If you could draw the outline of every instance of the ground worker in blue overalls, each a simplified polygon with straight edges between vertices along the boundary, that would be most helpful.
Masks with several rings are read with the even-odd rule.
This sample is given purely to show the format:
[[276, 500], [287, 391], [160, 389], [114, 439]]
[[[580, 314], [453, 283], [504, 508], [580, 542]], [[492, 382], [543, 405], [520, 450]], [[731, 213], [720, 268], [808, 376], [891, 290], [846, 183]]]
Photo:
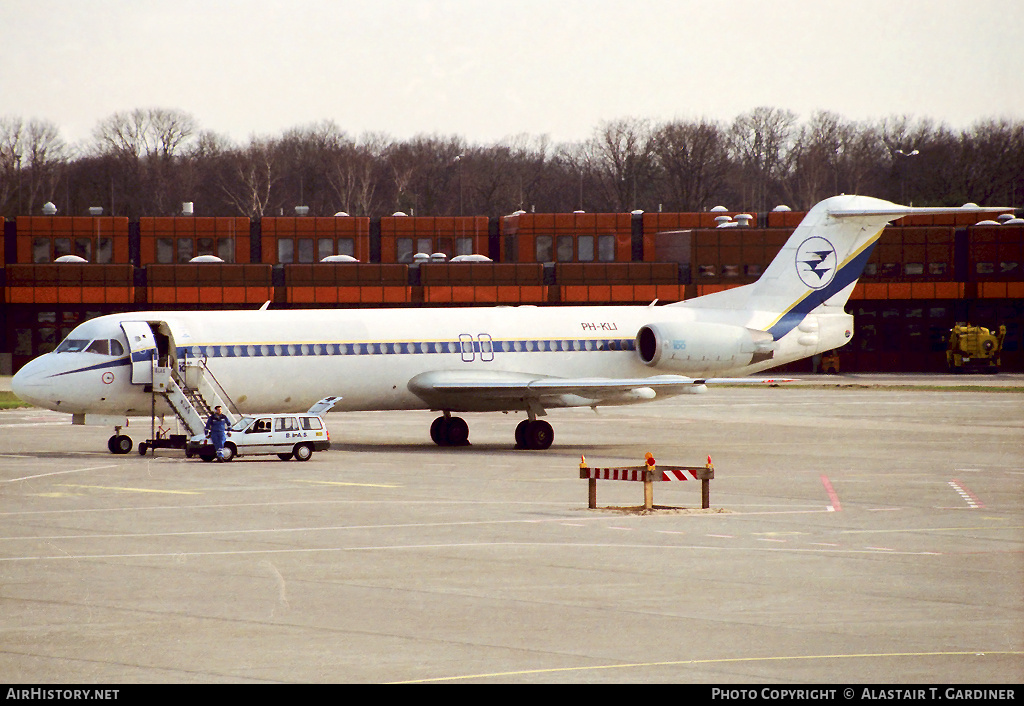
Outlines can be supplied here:
[[222, 411], [222, 407], [218, 405], [208, 419], [205, 428], [206, 435], [214, 447], [218, 461], [223, 461], [222, 450], [226, 443], [226, 438], [229, 434], [228, 429], [230, 425], [230, 420]]

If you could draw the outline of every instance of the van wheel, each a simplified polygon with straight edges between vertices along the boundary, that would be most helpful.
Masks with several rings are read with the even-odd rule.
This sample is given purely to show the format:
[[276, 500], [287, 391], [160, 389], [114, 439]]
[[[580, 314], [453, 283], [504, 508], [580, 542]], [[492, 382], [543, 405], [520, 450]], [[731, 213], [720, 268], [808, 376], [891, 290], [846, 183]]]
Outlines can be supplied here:
[[199, 452], [199, 456], [202, 461], [207, 462], [212, 462], [215, 457], [215, 453], [205, 452]]
[[225, 462], [230, 462], [237, 455], [236, 447], [232, 444], [227, 444], [218, 452], [217, 457], [218, 461]]
[[313, 453], [313, 448], [308, 444], [297, 444], [293, 451], [294, 458], [298, 461], [308, 461], [311, 457]]
[[277, 456], [280, 460], [285, 461], [292, 459], [293, 455], [292, 453], [278, 453]]

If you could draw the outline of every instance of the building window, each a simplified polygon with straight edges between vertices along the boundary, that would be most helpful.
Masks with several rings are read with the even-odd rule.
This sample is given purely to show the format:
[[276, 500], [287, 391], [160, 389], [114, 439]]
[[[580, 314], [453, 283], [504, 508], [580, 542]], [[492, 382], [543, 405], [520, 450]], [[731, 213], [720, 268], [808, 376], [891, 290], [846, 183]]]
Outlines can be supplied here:
[[224, 238], [217, 241], [218, 255], [224, 261], [229, 263], [234, 261], [234, 243], [233, 239]]
[[592, 262], [595, 258], [595, 249], [594, 236], [590, 235], [580, 235], [577, 240], [578, 260], [582, 262]]
[[194, 241], [190, 238], [180, 238], [176, 240], [177, 254], [177, 263], [187, 263], [192, 259], [194, 251]]
[[549, 235], [538, 235], [535, 239], [535, 248], [536, 262], [546, 263], [553, 262], [553, 238]]
[[616, 259], [616, 240], [614, 235], [608, 234], [598, 236], [598, 259], [603, 262], [614, 262]]
[[558, 262], [572, 262], [574, 259], [574, 236], [570, 235], [559, 235], [557, 238], [557, 249], [556, 256]]
[[51, 240], [48, 238], [34, 238], [32, 244], [32, 263], [45, 263], [50, 262], [51, 248]]
[[399, 263], [407, 263], [412, 262], [413, 256], [413, 242], [411, 238], [396, 238], [396, 261]]
[[289, 264], [294, 262], [294, 241], [290, 238], [282, 238], [278, 240], [278, 263], [283, 264]]
[[327, 257], [334, 255], [334, 240], [327, 238], [320, 238], [317, 242], [317, 260], [320, 261]]
[[173, 244], [172, 238], [157, 238], [155, 243], [156, 247], [156, 262], [162, 264], [170, 264], [174, 263]]

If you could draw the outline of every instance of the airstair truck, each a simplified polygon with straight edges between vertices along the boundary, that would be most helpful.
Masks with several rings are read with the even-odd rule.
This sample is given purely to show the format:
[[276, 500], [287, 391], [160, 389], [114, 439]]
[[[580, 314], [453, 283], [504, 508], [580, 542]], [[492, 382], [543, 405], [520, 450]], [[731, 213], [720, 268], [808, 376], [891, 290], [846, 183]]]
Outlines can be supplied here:
[[994, 374], [998, 372], [1002, 348], [1006, 333], [1006, 325], [1001, 325], [996, 332], [980, 326], [973, 326], [968, 323], [958, 323], [951, 329], [946, 353], [947, 367], [951, 372], [960, 373], [968, 371], [977, 371]]

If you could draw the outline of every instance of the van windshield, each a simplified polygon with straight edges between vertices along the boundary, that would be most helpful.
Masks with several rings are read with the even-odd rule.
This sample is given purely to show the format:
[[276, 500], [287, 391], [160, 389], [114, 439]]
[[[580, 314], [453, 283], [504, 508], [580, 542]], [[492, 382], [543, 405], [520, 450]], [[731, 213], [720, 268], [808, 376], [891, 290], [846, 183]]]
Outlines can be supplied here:
[[253, 422], [254, 417], [242, 417], [231, 426], [231, 431], [245, 431], [249, 425]]

